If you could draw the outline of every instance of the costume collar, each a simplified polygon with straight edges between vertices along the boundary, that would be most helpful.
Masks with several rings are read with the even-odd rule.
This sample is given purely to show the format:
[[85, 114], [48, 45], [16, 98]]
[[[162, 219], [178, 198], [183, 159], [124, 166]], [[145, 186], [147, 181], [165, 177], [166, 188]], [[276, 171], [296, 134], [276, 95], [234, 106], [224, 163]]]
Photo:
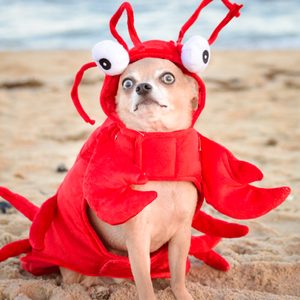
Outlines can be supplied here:
[[167, 132], [151, 132], [137, 131], [126, 127], [122, 124], [118, 124], [119, 129], [121, 134], [127, 136], [131, 138], [136, 138], [138, 137], [146, 139], [147, 138], [155, 139], [156, 138], [179, 138], [193, 133], [197, 131], [192, 127], [186, 129], [173, 131]]

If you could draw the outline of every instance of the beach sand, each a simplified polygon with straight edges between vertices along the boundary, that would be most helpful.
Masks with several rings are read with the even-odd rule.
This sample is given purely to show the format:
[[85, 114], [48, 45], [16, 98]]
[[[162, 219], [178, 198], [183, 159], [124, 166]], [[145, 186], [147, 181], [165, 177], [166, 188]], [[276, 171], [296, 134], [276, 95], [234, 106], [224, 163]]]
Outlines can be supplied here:
[[[219, 272], [199, 262], [193, 262], [187, 281], [188, 288], [195, 299], [300, 299], [300, 89], [300, 51], [251, 51], [216, 51], [204, 78], [207, 88], [207, 100], [206, 107], [197, 124], [197, 128], [200, 132], [227, 147], [240, 159], [253, 162], [263, 170], [266, 179], [259, 186], [290, 185], [293, 192], [283, 205], [262, 218], [240, 222], [250, 227], [249, 235], [239, 239], [224, 239], [216, 249], [231, 263], [232, 268], [228, 273]], [[83, 143], [94, 128], [81, 120], [72, 104], [69, 94], [74, 75], [81, 65], [91, 59], [88, 51], [52, 51], [48, 52], [22, 52], [0, 53], [0, 184], [27, 197], [38, 205], [53, 194], [65, 175], [56, 171], [58, 165], [63, 164], [70, 169]], [[86, 289], [80, 285], [63, 285], [59, 275], [35, 277], [21, 270], [17, 257], [0, 263], [0, 299], [67, 299], [135, 299], [136, 291], [132, 281]], [[83, 105], [92, 117], [97, 119], [99, 125], [105, 118], [99, 106], [98, 97], [103, 77], [94, 69], [88, 72], [80, 89]], [[14, 209], [10, 209], [7, 214], [0, 214], [0, 247], [14, 240], [27, 237], [30, 223]], [[158, 299], [174, 299], [167, 280], [156, 280], [154, 283]], [[205, 208], [210, 214], [229, 220], [215, 212], [210, 206]]]

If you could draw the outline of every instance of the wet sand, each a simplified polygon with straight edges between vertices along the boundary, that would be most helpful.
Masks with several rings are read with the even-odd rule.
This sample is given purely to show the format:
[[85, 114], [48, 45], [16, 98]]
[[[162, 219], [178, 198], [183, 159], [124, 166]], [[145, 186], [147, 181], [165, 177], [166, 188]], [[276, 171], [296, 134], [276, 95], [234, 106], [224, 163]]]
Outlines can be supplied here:
[[[207, 100], [206, 107], [197, 124], [197, 129], [203, 134], [222, 144], [232, 151], [238, 158], [252, 162], [263, 170], [265, 177], [260, 186], [290, 185], [293, 193], [284, 204], [263, 218], [240, 222], [250, 227], [249, 236], [238, 239], [224, 239], [216, 249], [233, 265], [228, 273], [218, 271], [195, 261], [187, 278], [187, 286], [195, 299], [300, 299], [300, 116], [300, 52], [251, 51], [235, 52], [214, 52], [213, 60], [204, 77], [207, 88]], [[85, 139], [94, 128], [81, 120], [72, 104], [69, 94], [75, 72], [84, 63], [90, 60], [89, 51], [75, 51], [53, 52], [26, 52], [0, 53], [0, 184], [27, 197], [38, 205], [54, 193], [66, 173], [56, 171], [60, 163], [70, 168]], [[134, 285], [128, 282], [87, 289], [79, 285], [63, 285], [59, 274], [37, 278], [21, 270], [17, 257], [0, 263], [0, 299], [109, 299], [135, 299], [136, 293]], [[99, 106], [98, 97], [103, 77], [94, 69], [88, 72], [80, 89], [83, 105], [92, 117], [97, 119], [99, 125], [105, 118]], [[0, 214], [0, 247], [11, 241], [27, 237], [30, 223], [13, 208], [5, 214]], [[166, 280], [155, 280], [154, 285], [159, 299], [174, 299]], [[220, 217], [211, 207], [204, 207], [210, 214]]]

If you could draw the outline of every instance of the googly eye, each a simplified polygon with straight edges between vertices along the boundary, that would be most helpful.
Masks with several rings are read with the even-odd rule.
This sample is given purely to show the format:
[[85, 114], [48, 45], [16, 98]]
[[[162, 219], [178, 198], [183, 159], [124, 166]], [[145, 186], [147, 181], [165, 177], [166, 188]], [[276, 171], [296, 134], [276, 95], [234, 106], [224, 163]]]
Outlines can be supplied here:
[[129, 57], [128, 53], [123, 46], [118, 43], [114, 41], [109, 40], [105, 40], [98, 43], [93, 47], [92, 52], [92, 56], [97, 65], [105, 74], [113, 76], [121, 74], [125, 70], [129, 63]]
[[134, 83], [134, 82], [133, 80], [129, 78], [125, 78], [122, 83], [122, 86], [125, 90], [130, 89], [133, 87]]
[[200, 36], [193, 36], [185, 43], [184, 44], [182, 48], [181, 59], [183, 64], [187, 70], [193, 73], [198, 73], [203, 72], [209, 63], [210, 59], [210, 47], [207, 40]]
[[174, 83], [175, 82], [175, 78], [173, 74], [169, 72], [165, 73], [164, 73], [160, 78], [163, 83], [170, 85]]

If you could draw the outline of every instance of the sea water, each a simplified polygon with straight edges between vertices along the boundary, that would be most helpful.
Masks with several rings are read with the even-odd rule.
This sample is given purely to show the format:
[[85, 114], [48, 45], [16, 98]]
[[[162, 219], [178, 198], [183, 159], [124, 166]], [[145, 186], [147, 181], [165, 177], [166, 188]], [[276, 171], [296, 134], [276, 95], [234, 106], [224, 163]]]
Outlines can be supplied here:
[[[85, 49], [90, 48], [97, 42], [111, 37], [109, 30], [109, 21], [112, 15], [123, 1], [79, 0], [0, 0], [0, 50], [49, 49]], [[221, 33], [220, 37], [215, 44], [216, 48], [235, 49], [277, 49], [300, 48], [300, 0], [235, 0], [245, 5], [241, 11], [241, 17], [232, 21]], [[169, 40], [176, 40], [181, 27], [190, 16], [199, 4], [201, 0], [150, 0], [146, 1], [136, 0], [130, 0], [135, 12], [136, 28], [142, 40], [156, 39]], [[185, 37], [197, 34], [207, 37], [225, 15], [227, 11], [220, 0], [214, 0], [211, 5], [204, 9], [198, 20]], [[119, 32], [128, 39], [126, 21], [125, 16], [118, 27]]]

